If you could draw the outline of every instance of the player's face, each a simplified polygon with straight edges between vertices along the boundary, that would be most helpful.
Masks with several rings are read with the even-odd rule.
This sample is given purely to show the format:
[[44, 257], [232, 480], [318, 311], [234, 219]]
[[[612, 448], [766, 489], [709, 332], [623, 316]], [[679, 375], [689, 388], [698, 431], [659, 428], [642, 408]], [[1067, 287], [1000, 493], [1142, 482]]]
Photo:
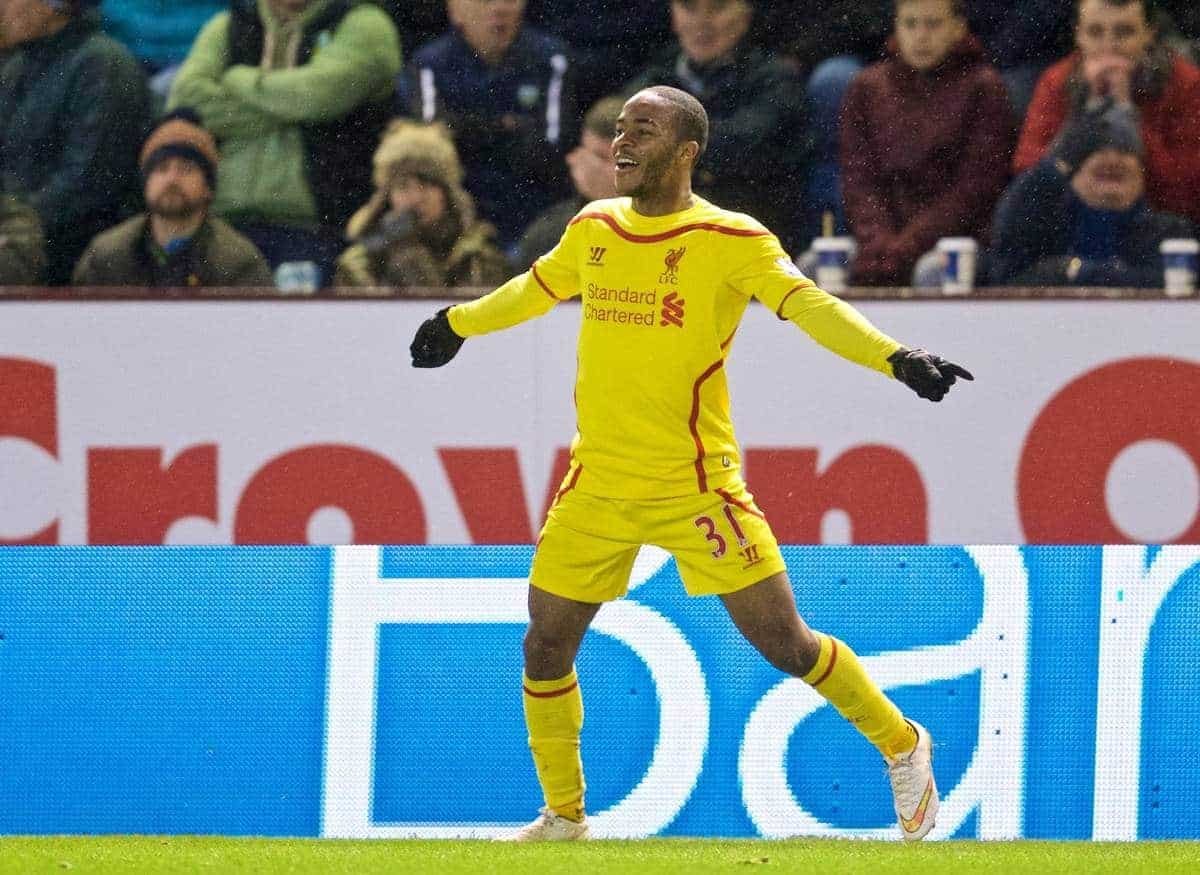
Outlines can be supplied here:
[[1137, 61], [1143, 56], [1154, 40], [1155, 31], [1147, 19], [1144, 6], [1139, 1], [1122, 6], [1115, 6], [1101, 0], [1084, 0], [1080, 3], [1075, 35], [1077, 47], [1084, 58], [1115, 54]]
[[525, 6], [525, 0], [449, 0], [448, 11], [450, 20], [461, 32], [468, 43], [485, 58], [502, 55], [514, 41], [521, 27]]
[[966, 21], [954, 13], [951, 0], [907, 0], [898, 6], [895, 21], [895, 33], [901, 58], [914, 69], [924, 71], [937, 67], [949, 54], [955, 45], [966, 36]]
[[662, 191], [679, 158], [679, 150], [673, 118], [670, 109], [661, 102], [652, 98], [636, 95], [627, 102], [618, 118], [611, 151], [615, 166], [615, 182], [618, 195], [637, 198], [652, 196]]
[[695, 63], [706, 64], [723, 57], [731, 52], [747, 33], [752, 17], [752, 9], [745, 0], [673, 0], [671, 5], [672, 27], [686, 56]]
[[1072, 181], [1072, 188], [1084, 203], [1095, 209], [1124, 211], [1133, 206], [1144, 194], [1144, 172], [1141, 160], [1135, 155], [1112, 149], [1102, 149], [1092, 154], [1082, 165]]

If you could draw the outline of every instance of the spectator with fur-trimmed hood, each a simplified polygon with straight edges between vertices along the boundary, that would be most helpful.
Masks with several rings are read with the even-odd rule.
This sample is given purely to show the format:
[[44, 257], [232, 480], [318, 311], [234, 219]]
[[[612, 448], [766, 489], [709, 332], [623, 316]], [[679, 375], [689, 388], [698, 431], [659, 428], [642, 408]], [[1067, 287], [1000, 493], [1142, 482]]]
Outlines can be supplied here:
[[441, 124], [426, 125], [408, 121], [396, 121], [385, 135], [374, 156], [375, 195], [352, 217], [347, 227], [347, 237], [353, 244], [340, 256], [335, 284], [339, 286], [441, 287], [460, 286], [496, 286], [513, 275], [504, 255], [496, 245], [494, 226], [476, 217], [474, 202], [463, 186], [463, 168], [447, 129]]

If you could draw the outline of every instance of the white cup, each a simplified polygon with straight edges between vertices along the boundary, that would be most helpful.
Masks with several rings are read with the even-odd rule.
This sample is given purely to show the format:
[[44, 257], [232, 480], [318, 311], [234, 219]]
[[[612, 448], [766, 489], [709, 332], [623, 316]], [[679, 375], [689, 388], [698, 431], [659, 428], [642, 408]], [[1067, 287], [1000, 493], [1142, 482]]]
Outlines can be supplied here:
[[1160, 244], [1160, 251], [1163, 257], [1164, 279], [1164, 291], [1168, 297], [1182, 297], [1194, 294], [1196, 290], [1198, 258], [1200, 254], [1200, 242], [1195, 239], [1167, 239]]
[[978, 245], [974, 239], [969, 237], [949, 237], [940, 239], [936, 246], [942, 262], [942, 273], [941, 290], [944, 295], [960, 295], [969, 293], [974, 289], [978, 249]]
[[848, 284], [850, 259], [856, 248], [854, 238], [847, 236], [818, 237], [813, 240], [812, 246], [817, 258], [816, 274], [815, 279], [818, 287], [831, 294], [839, 294], [845, 291]]

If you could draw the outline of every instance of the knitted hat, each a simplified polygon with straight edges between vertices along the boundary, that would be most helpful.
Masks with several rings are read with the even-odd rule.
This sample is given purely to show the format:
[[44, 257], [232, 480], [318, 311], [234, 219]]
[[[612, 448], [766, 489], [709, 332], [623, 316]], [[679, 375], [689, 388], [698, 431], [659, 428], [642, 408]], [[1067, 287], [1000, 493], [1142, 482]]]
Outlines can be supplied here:
[[398, 179], [410, 175], [441, 186], [448, 191], [462, 187], [463, 171], [456, 148], [447, 129], [441, 124], [426, 125], [405, 120], [397, 120], [390, 125], [374, 155], [374, 179], [377, 189], [388, 189]]
[[219, 156], [214, 137], [201, 126], [201, 119], [195, 111], [188, 108], [179, 108], [167, 114], [159, 125], [146, 140], [142, 148], [139, 164], [143, 175], [149, 175], [160, 162], [171, 157], [179, 157], [193, 162], [201, 168], [212, 191], [216, 190], [216, 176]]

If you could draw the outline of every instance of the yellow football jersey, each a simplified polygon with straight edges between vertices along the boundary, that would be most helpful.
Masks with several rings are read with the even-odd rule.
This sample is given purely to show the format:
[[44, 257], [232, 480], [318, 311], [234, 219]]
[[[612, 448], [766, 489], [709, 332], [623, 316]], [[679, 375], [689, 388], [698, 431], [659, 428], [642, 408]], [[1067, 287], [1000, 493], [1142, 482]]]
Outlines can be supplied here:
[[740, 478], [740, 455], [730, 416], [730, 403], [724, 367], [743, 313], [752, 295], [783, 319], [792, 320], [823, 346], [853, 361], [892, 376], [886, 358], [900, 347], [847, 304], [819, 289], [795, 267], [774, 235], [751, 217], [721, 209], [696, 196], [690, 208], [667, 216], [649, 217], [636, 213], [628, 197], [590, 203], [573, 219], [557, 246], [525, 272], [485, 297], [450, 308], [450, 326], [465, 338], [505, 328], [545, 313], [560, 302], [579, 297], [581, 303], [576, 398], [578, 431], [572, 444], [572, 463], [565, 482], [584, 493], [628, 499], [671, 498], [724, 488]]

